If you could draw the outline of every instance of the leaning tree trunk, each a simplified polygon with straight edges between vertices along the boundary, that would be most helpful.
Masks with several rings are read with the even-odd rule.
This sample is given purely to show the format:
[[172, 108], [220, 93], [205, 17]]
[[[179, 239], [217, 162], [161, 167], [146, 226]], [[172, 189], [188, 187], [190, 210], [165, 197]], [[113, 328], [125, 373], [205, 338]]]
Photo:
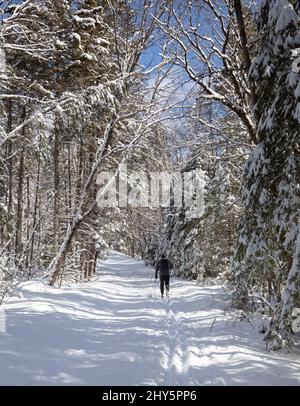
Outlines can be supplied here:
[[107, 149], [112, 139], [115, 126], [119, 119], [114, 115], [106, 127], [104, 133], [103, 142], [96, 153], [96, 157], [91, 170], [81, 193], [78, 204], [75, 207], [70, 220], [65, 237], [57, 253], [48, 268], [51, 275], [49, 284], [53, 287], [60, 273], [60, 268], [67, 253], [71, 245], [74, 236], [85, 218], [89, 216], [93, 212], [96, 207], [96, 201], [93, 202], [92, 206], [88, 209], [86, 200], [95, 179], [98, 168], [103, 161], [106, 155]]

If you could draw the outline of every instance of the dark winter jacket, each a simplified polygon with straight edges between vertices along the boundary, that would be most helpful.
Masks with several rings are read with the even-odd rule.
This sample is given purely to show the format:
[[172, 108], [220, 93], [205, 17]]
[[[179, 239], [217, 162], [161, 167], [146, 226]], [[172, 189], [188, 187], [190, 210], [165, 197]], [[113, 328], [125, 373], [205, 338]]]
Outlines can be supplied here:
[[156, 270], [155, 277], [156, 279], [159, 271], [160, 276], [168, 276], [170, 275], [170, 271], [173, 267], [173, 264], [172, 266], [171, 262], [164, 258], [160, 259], [162, 260], [159, 260], [156, 266]]

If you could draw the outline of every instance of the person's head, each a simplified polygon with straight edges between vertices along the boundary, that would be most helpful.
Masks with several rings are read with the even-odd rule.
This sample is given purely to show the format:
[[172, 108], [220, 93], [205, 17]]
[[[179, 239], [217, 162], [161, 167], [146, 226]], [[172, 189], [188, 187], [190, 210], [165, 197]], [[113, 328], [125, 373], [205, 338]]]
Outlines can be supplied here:
[[165, 259], [165, 255], [164, 252], [161, 256], [162, 259]]

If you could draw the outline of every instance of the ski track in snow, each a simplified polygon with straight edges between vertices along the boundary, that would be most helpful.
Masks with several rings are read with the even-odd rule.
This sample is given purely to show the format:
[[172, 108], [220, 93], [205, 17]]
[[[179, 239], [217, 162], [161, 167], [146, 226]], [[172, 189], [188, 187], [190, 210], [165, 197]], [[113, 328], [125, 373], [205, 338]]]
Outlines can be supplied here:
[[39, 281], [31, 281], [20, 284], [19, 295], [10, 298], [4, 305], [6, 320], [6, 333], [0, 333], [0, 385], [210, 385], [300, 385], [300, 353], [294, 349], [292, 353], [269, 353], [265, 351], [265, 345], [254, 323], [236, 321], [229, 312], [225, 313], [221, 286], [199, 287], [193, 282], [171, 279], [170, 300], [160, 298], [159, 283], [154, 281], [154, 270], [150, 267], [145, 267], [142, 261], [112, 251], [107, 259], [99, 264], [97, 280], [59, 289], [50, 287]]

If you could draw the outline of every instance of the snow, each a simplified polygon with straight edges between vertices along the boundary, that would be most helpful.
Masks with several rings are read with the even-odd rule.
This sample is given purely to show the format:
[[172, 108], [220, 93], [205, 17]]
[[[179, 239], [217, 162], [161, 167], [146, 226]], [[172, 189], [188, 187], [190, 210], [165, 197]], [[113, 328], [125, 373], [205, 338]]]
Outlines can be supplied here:
[[299, 82], [297, 87], [296, 88], [294, 92], [295, 96], [297, 99], [300, 98], [300, 82]]
[[296, 251], [291, 269], [289, 270], [288, 281], [283, 292], [283, 307], [282, 311], [283, 313], [292, 309], [294, 301], [291, 300], [293, 296], [297, 297], [299, 294], [299, 279], [300, 257], [300, 230], [298, 226], [298, 233], [297, 238]]
[[59, 48], [65, 48], [66, 44], [62, 41], [58, 40], [56, 40], [55, 45]]
[[110, 44], [111, 43], [104, 38], [97, 38], [96, 41], [97, 44], [100, 45], [104, 46], [105, 44], [105, 46], [109, 46]]
[[283, 31], [287, 29], [289, 25], [293, 24], [297, 24], [299, 19], [297, 14], [294, 8], [288, 1], [289, 0], [282, 0], [278, 2], [281, 9], [279, 16], [276, 23], [275, 30], [276, 33]]
[[3, 73], [6, 71], [6, 57], [5, 52], [1, 46], [0, 51], [0, 72]]
[[259, 203], [262, 205], [266, 205], [268, 203], [269, 199], [269, 195], [267, 190], [265, 189], [263, 189], [259, 198]]
[[296, 107], [293, 115], [296, 120], [300, 123], [300, 103], [299, 101], [296, 105]]
[[94, 281], [61, 288], [52, 288], [39, 281], [29, 281], [21, 284], [18, 291], [19, 297], [12, 297], [5, 303], [6, 333], [0, 334], [0, 385], [300, 385], [300, 358], [298, 353], [267, 353], [255, 322], [239, 321], [228, 311], [224, 314], [224, 304], [221, 286], [200, 287], [195, 283], [171, 278], [170, 301], [160, 300], [157, 283], [153, 281], [153, 268], [145, 267], [142, 261], [111, 251], [109, 257], [99, 265], [97, 276]]
[[91, 54], [87, 53], [83, 53], [81, 56], [81, 58], [91, 61], [96, 60], [95, 56]]
[[70, 36], [70, 39], [73, 40], [73, 39], [79, 43], [81, 43], [81, 36], [77, 33], [73, 32]]
[[96, 22], [94, 18], [86, 17], [87, 18], [82, 18], [76, 15], [72, 17], [73, 18], [75, 22], [83, 27], [88, 28], [95, 28]]

